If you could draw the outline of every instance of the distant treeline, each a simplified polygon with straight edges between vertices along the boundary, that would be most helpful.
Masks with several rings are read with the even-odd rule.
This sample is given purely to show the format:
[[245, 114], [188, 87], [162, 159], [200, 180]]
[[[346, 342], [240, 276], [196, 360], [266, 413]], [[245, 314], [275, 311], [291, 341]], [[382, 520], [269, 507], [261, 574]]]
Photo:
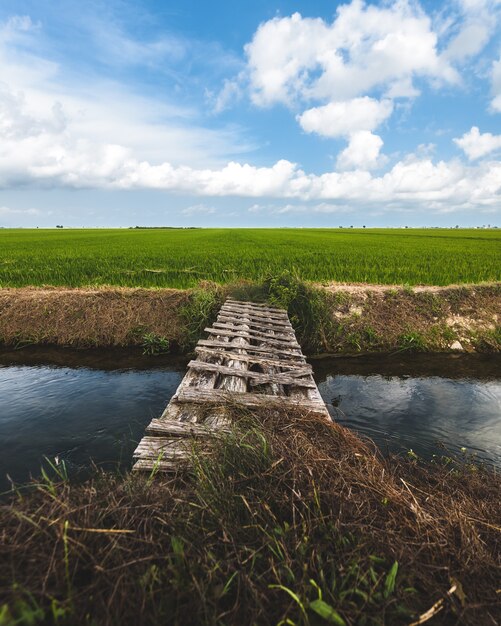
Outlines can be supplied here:
[[137, 226], [137, 225], [133, 227], [129, 227], [129, 229], [170, 229], [175, 230], [184, 229], [188, 230], [193, 229], [200, 229], [201, 227], [184, 227], [162, 226]]

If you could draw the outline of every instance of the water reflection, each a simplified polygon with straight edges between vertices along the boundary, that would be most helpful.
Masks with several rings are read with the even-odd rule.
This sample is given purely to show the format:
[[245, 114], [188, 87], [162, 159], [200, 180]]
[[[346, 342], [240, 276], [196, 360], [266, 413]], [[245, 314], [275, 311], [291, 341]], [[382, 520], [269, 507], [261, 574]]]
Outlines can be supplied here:
[[165, 366], [161, 369], [104, 371], [99, 369], [46, 366], [0, 366], [0, 491], [8, 487], [7, 474], [16, 482], [26, 480], [30, 473], [38, 474], [45, 456], [63, 458], [73, 475], [88, 467], [91, 462], [107, 467], [129, 464], [133, 448], [142, 435], [151, 418], [160, 414], [177, 387], [185, 370]]
[[[316, 379], [325, 402], [334, 404], [333, 415], [337, 421], [373, 439], [382, 449], [398, 452], [411, 448], [419, 454], [429, 458], [434, 453], [439, 453], [439, 443], [454, 453], [459, 453], [462, 447], [479, 458], [501, 466], [501, 380], [492, 380], [490, 373], [487, 381], [470, 377], [454, 379], [436, 376], [411, 376], [403, 372], [399, 375], [373, 374], [373, 367], [369, 367], [370, 373], [344, 374], [342, 362], [337, 361], [330, 366], [339, 373], [333, 375], [324, 373], [329, 366], [324, 362], [322, 375]], [[402, 369], [407, 370], [404, 362]]]

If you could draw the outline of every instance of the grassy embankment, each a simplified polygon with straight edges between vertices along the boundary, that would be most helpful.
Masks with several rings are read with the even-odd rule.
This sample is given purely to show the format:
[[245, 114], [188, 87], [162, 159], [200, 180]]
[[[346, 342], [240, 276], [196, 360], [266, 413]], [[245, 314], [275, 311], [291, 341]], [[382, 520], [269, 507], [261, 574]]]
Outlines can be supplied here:
[[117, 624], [201, 624], [380, 625], [424, 623], [426, 616], [435, 615], [430, 624], [497, 624], [501, 618], [500, 578], [501, 556], [501, 482], [496, 474], [447, 457], [430, 466], [416, 458], [384, 460], [348, 430], [316, 417], [269, 412], [251, 415], [235, 410], [233, 434], [214, 443], [210, 453], [194, 447], [192, 471], [172, 478], [152, 475], [120, 477], [102, 474], [83, 484], [69, 484], [60, 465], [58, 483], [46, 477], [28, 493], [24, 489], [0, 506], [0, 624], [112, 625]]

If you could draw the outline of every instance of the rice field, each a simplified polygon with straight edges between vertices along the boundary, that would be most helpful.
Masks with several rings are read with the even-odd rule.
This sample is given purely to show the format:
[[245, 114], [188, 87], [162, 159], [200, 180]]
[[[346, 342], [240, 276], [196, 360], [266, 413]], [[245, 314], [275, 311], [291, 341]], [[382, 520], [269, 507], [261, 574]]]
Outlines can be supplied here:
[[222, 283], [243, 279], [260, 280], [265, 276], [287, 270], [295, 271], [305, 280], [324, 282], [332, 281], [419, 285], [441, 285], [501, 280], [501, 230], [399, 229], [100, 229], [63, 230], [0, 229], [0, 287], [13, 287], [50, 285], [72, 287], [102, 285], [188, 288], [205, 279]]

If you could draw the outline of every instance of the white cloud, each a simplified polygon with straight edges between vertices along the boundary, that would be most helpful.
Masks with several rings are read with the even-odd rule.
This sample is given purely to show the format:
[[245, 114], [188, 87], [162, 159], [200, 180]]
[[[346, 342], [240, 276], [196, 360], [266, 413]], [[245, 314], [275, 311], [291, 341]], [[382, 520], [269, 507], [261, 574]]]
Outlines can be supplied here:
[[454, 60], [463, 60], [468, 57], [476, 55], [485, 47], [491, 36], [491, 26], [485, 20], [476, 20], [465, 24], [457, 35], [452, 39], [443, 55], [445, 59]]
[[501, 149], [501, 135], [494, 135], [490, 133], [480, 133], [479, 128], [474, 126], [469, 132], [465, 133], [462, 137], [454, 139], [454, 142], [463, 150], [470, 160], [478, 159], [494, 151]]
[[[442, 211], [469, 209], [498, 211], [501, 188], [501, 162], [492, 161], [469, 167], [457, 160], [435, 162], [428, 153], [404, 158], [384, 174], [376, 175], [368, 171], [381, 164], [382, 139], [372, 132], [393, 114], [392, 98], [416, 96], [412, 80], [416, 76], [452, 81], [457, 78], [449, 63], [437, 57], [435, 37], [427, 17], [404, 1], [388, 6], [369, 6], [357, 0], [339, 9], [333, 24], [297, 16], [269, 21], [259, 29], [248, 53], [255, 60], [265, 54], [264, 43], [276, 44], [277, 58], [272, 45], [266, 54], [272, 74], [265, 74], [264, 56], [258, 73], [252, 76], [254, 96], [260, 104], [299, 99], [306, 110], [298, 118], [304, 130], [330, 137], [346, 137], [349, 143], [337, 159], [342, 172], [306, 173], [296, 164], [282, 158], [267, 168], [231, 160], [231, 155], [249, 148], [234, 131], [211, 131], [196, 125], [195, 112], [133, 93], [118, 82], [101, 81], [93, 77], [81, 85], [81, 76], [70, 78], [58, 64], [36, 55], [27, 45], [21, 50], [9, 44], [18, 37], [37, 37], [38, 28], [22, 19], [0, 30], [0, 66], [2, 70], [0, 92], [0, 188], [19, 186], [112, 189], [152, 189], [210, 197], [234, 196], [285, 199], [287, 208], [314, 201], [317, 212], [333, 212], [345, 207], [374, 207], [392, 210], [411, 209]], [[211, 205], [196, 204], [183, 210], [185, 215], [211, 213]], [[392, 97], [375, 98], [361, 93], [377, 85]], [[501, 97], [501, 68], [493, 67], [493, 83]], [[249, 212], [268, 211], [266, 203], [252, 206]], [[412, 56], [406, 45], [407, 36], [416, 46]], [[475, 155], [465, 138], [473, 133], [475, 127], [460, 140]], [[275, 29], [278, 33], [275, 41], [270, 38]], [[476, 130], [482, 143], [486, 138]]]
[[[385, 174], [375, 177], [367, 171], [328, 172], [320, 175], [304, 173], [296, 164], [283, 160], [270, 167], [260, 167], [232, 162], [219, 169], [194, 169], [190, 167], [175, 167], [168, 163], [153, 165], [146, 161], [138, 161], [130, 157], [103, 151], [99, 160], [95, 160], [95, 152], [87, 153], [79, 147], [77, 155], [61, 154], [61, 158], [47, 167], [36, 162], [39, 151], [32, 152], [34, 161], [28, 169], [23, 163], [22, 175], [25, 179], [28, 170], [31, 183], [72, 187], [89, 186], [108, 189], [153, 189], [211, 197], [237, 196], [259, 198], [263, 197], [307, 201], [324, 201], [328, 204], [353, 204], [353, 206], [378, 207], [385, 210], [406, 209], [449, 211], [465, 209], [486, 210], [499, 210], [499, 196], [501, 192], [501, 162], [494, 161], [470, 168], [457, 161], [435, 163], [428, 157], [410, 157], [397, 163]], [[0, 163], [0, 179], [5, 180], [5, 163]]]
[[494, 112], [501, 112], [501, 55], [500, 58], [493, 62], [491, 74], [492, 84], [492, 90], [494, 98], [491, 103], [491, 107]]
[[437, 54], [437, 37], [432, 29], [430, 20], [416, 4], [401, 0], [390, 5], [374, 6], [358, 0], [354, 0], [349, 4], [340, 6], [331, 24], [321, 19], [303, 18], [298, 12], [289, 17], [275, 18], [260, 25], [246, 49], [253, 102], [261, 106], [281, 102], [287, 104], [299, 100], [348, 100], [378, 87], [405, 80], [409, 83], [413, 77], [421, 76], [447, 82], [456, 82], [459, 76], [448, 61]]
[[378, 167], [383, 164], [380, 155], [380, 151], [383, 145], [383, 140], [377, 135], [375, 135], [369, 131], [357, 131], [351, 135], [348, 146], [339, 154], [337, 161], [337, 168], [340, 170], [357, 169], [370, 170]]
[[326, 105], [309, 109], [299, 116], [298, 120], [302, 128], [307, 132], [313, 132], [328, 137], [334, 137], [345, 136], [360, 130], [372, 131], [391, 115], [393, 108], [393, 103], [389, 100], [380, 101], [366, 96], [342, 102], [332, 102]]
[[227, 109], [232, 104], [241, 100], [244, 94], [243, 87], [244, 77], [242, 73], [233, 79], [224, 79], [223, 86], [217, 93], [207, 90], [205, 94], [207, 100], [212, 107], [214, 113], [218, 114]]

